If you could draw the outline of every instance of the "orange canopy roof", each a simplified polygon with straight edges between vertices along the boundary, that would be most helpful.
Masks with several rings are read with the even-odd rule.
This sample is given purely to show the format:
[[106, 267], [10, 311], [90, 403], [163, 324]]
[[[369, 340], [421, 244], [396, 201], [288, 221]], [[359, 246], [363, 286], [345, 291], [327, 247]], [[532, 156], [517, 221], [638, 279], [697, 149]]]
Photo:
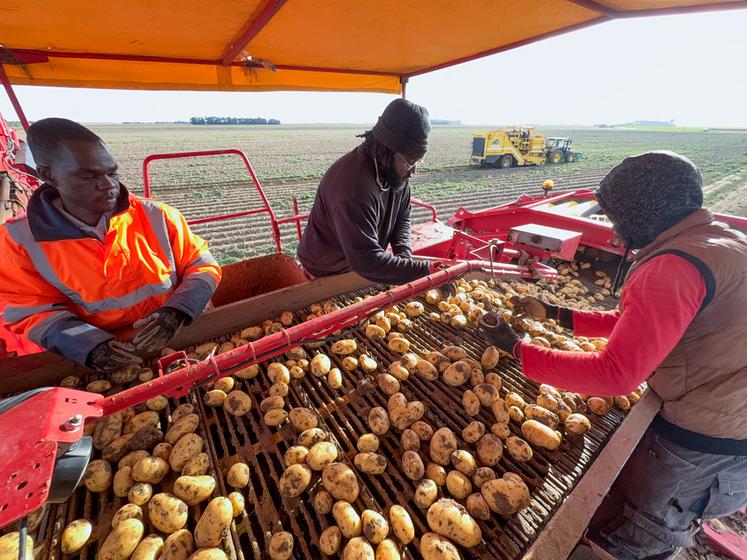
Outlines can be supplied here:
[[406, 78], [619, 17], [747, 7], [747, 1], [733, 0], [241, 0], [108, 0], [104, 3], [85, 0], [2, 1], [0, 60], [12, 84], [125, 89], [209, 90], [238, 91], [290, 90], [401, 92]]

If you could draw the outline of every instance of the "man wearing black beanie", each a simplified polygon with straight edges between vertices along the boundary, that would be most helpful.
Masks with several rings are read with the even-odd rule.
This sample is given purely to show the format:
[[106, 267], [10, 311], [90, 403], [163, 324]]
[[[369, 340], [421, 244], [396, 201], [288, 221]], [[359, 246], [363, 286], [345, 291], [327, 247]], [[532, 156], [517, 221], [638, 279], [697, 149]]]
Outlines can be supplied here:
[[[410, 178], [427, 151], [430, 128], [429, 115], [425, 108], [403, 99], [396, 99], [388, 105], [373, 129], [362, 134], [365, 142], [336, 161], [322, 178], [298, 252], [299, 260], [309, 276], [320, 277], [353, 271], [370, 280], [390, 284], [404, 284], [429, 273], [429, 263], [411, 259], [410, 220]], [[392, 254], [385, 252], [390, 245]]]

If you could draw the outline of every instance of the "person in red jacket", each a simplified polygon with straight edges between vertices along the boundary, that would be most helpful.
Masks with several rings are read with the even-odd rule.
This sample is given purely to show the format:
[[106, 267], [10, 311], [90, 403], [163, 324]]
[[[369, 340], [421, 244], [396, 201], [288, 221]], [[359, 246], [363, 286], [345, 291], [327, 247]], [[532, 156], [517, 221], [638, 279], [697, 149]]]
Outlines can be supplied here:
[[484, 317], [479, 328], [490, 343], [519, 359], [526, 377], [567, 390], [601, 396], [627, 395], [645, 381], [663, 399], [663, 407], [632, 455], [591, 524], [591, 540], [619, 560], [664, 560], [681, 547], [694, 546], [693, 538], [702, 520], [728, 515], [747, 504], [747, 344], [747, 237], [714, 221], [711, 213], [704, 209], [701, 173], [689, 159], [670, 152], [651, 152], [624, 160], [603, 179], [596, 193], [597, 202], [613, 224], [617, 237], [635, 253], [618, 309], [611, 311], [580, 311], [552, 305], [531, 297], [513, 298], [513, 314], [541, 320], [552, 318], [581, 336], [609, 337], [605, 349], [595, 352], [571, 352], [547, 349], [524, 342], [508, 323], [491, 314]]
[[[221, 278], [221, 271], [205, 242], [190, 231], [183, 216], [172, 207], [132, 195], [119, 180], [116, 161], [100, 138], [85, 127], [67, 119], [49, 118], [33, 123], [26, 136], [43, 183], [28, 202], [27, 213], [0, 226], [0, 300], [7, 304], [1, 316], [11, 330], [52, 351], [97, 370], [108, 371], [142, 363], [142, 357], [162, 350], [183, 324], [193, 321], [206, 307]], [[120, 337], [121, 331], [138, 330], [130, 341]]]

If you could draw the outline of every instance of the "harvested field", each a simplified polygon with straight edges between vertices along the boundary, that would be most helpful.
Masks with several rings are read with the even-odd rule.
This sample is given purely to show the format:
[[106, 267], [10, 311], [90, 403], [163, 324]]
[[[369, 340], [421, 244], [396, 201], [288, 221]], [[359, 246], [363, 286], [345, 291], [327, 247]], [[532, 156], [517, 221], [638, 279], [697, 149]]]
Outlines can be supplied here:
[[[412, 183], [414, 196], [435, 205], [442, 219], [446, 219], [459, 207], [482, 209], [514, 199], [522, 193], [536, 194], [545, 179], [554, 179], [556, 191], [596, 187], [600, 179], [626, 156], [654, 149], [670, 149], [689, 157], [701, 168], [706, 186], [706, 202], [722, 212], [744, 214], [747, 197], [747, 133], [715, 133], [582, 128], [542, 129], [547, 135], [567, 135], [574, 139], [574, 148], [583, 153], [581, 161], [571, 164], [502, 170], [467, 165], [473, 127], [433, 127], [429, 154]], [[142, 160], [147, 154], [236, 147], [246, 152], [277, 216], [290, 216], [292, 196], [297, 197], [302, 213], [311, 209], [319, 180], [330, 164], [361, 141], [355, 137], [366, 127], [349, 125], [329, 126], [274, 126], [107, 125], [93, 127], [108, 142], [119, 161], [123, 181], [136, 192], [142, 192]], [[152, 168], [152, 183], [156, 197], [177, 207], [190, 219], [241, 211], [258, 206], [260, 200], [237, 156], [154, 162]], [[214, 254], [224, 263], [271, 251], [272, 243], [266, 216], [260, 215], [198, 226], [194, 228], [212, 244]], [[295, 229], [288, 223], [282, 230], [283, 247], [288, 253], [295, 250]], [[415, 209], [412, 220], [419, 222], [429, 219], [428, 211]]]

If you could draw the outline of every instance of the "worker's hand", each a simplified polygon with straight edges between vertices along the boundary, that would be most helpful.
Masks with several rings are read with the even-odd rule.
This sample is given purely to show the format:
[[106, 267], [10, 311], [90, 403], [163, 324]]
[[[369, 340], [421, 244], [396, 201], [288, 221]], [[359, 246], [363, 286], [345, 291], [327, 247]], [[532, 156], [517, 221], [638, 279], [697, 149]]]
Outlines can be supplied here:
[[520, 338], [508, 323], [501, 317], [494, 313], [486, 313], [479, 319], [478, 330], [490, 344], [518, 358], [517, 351]]
[[123, 341], [115, 339], [111, 339], [97, 345], [89, 354], [86, 361], [87, 366], [98, 371], [105, 372], [110, 372], [125, 367], [135, 365], [142, 365], [143, 360], [133, 352], [137, 349], [133, 344]]
[[[450, 297], [456, 296], [457, 290], [457, 284], [453, 282], [449, 282], [439, 287], [438, 290], [441, 295], [442, 299], [446, 300]], [[433, 274], [440, 271], [447, 269], [449, 265], [441, 261], [435, 261], [429, 264], [429, 274]]]
[[557, 306], [546, 303], [537, 298], [530, 296], [519, 297], [515, 296], [510, 299], [513, 309], [513, 317], [517, 319], [527, 317], [540, 321], [544, 321], [548, 318], [557, 318]]
[[167, 344], [176, 334], [188, 316], [183, 312], [174, 308], [168, 307], [162, 307], [154, 313], [135, 322], [132, 327], [140, 330], [131, 341], [139, 352], [152, 353], [162, 350]]

